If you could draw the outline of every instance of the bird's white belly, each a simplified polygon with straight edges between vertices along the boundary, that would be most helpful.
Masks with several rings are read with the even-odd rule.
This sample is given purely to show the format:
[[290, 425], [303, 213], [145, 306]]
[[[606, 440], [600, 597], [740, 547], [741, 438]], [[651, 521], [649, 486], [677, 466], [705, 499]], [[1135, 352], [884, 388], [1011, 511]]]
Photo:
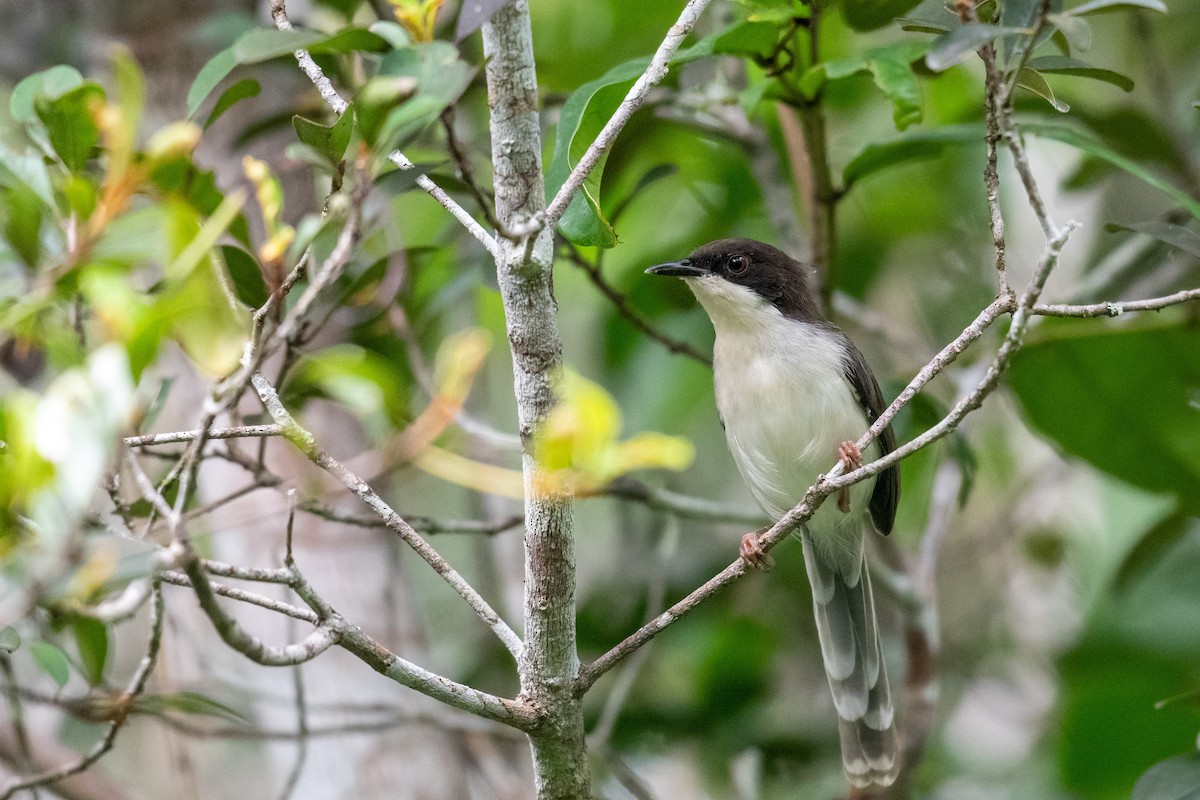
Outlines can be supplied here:
[[[847, 382], [840, 350], [832, 333], [814, 326], [787, 320], [785, 326], [766, 337], [742, 335], [737, 332], [719, 332], [713, 353], [720, 377], [715, 388], [718, 408], [724, 421], [728, 443], [741, 474], [759, 503], [776, 519], [800, 501], [808, 487], [837, 461], [837, 447], [843, 441], [856, 441], [867, 428], [867, 418]], [[860, 529], [874, 481], [864, 481], [851, 489], [851, 513], [841, 513], [835, 497], [826, 502], [808, 524], [813, 535], [848, 526]], [[874, 443], [863, 458], [874, 459], [878, 448]]]

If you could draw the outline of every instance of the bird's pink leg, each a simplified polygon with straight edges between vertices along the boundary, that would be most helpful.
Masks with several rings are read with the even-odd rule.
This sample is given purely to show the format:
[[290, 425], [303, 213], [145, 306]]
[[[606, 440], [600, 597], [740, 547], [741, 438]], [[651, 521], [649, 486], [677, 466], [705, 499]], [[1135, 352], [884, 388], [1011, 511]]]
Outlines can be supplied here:
[[[862, 466], [862, 454], [856, 443], [851, 441], [844, 441], [837, 447], [837, 455], [843, 466], [845, 472], [849, 472]], [[837, 504], [840, 511], [847, 514], [850, 510], [850, 487], [844, 487], [839, 490]]]
[[763, 549], [760, 539], [761, 534], [768, 529], [764, 528], [758, 531], [746, 534], [742, 537], [740, 547], [740, 556], [752, 567], [757, 569], [768, 570], [774, 565], [774, 559]]

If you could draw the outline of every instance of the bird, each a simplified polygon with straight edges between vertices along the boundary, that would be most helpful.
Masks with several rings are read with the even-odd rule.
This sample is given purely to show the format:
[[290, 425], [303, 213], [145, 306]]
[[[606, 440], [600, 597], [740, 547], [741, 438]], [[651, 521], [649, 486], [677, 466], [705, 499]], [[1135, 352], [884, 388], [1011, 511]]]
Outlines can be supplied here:
[[[823, 314], [804, 265], [773, 246], [752, 239], [734, 238], [705, 243], [685, 259], [648, 268], [646, 274], [680, 277], [692, 291], [714, 325], [713, 372], [717, 409], [734, 462], [758, 503], [776, 520], [793, 508], [836, 459], [849, 471], [894, 449], [895, 437], [890, 425], [861, 453], [854, 442], [885, 409], [879, 384], [859, 348]], [[867, 531], [888, 535], [893, 527], [900, 492], [899, 471], [894, 464], [873, 477], [838, 491], [836, 502], [825, 502], [799, 530], [823, 661], [837, 713], [844, 773], [853, 787], [890, 786], [899, 772], [896, 729], [864, 546]], [[756, 532], [744, 535], [739, 554], [752, 566], [766, 569], [772, 562]]]

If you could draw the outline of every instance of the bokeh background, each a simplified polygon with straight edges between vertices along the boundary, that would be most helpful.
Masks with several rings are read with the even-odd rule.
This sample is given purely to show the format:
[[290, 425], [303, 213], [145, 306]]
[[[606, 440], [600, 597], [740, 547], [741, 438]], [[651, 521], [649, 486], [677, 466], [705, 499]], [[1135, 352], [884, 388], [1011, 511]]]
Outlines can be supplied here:
[[[1200, 718], [1200, 343], [1195, 304], [1159, 314], [1039, 323], [1002, 389], [954, 435], [907, 460], [893, 550], [931, 569], [934, 602], [915, 612], [880, 561], [876, 587], [894, 692], [905, 715], [905, 628], [916, 623], [935, 635], [934, 716], [913, 792], [940, 800], [1129, 797], [1138, 778], [1159, 761], [1196, 752]], [[530, 777], [524, 742], [428, 703], [335, 652], [301, 670], [320, 737], [296, 738], [292, 674], [256, 668], [225, 651], [183, 590], [172, 590], [165, 662], [155, 688], [196, 691], [248, 714], [249, 725], [139, 718], [70, 796], [122, 798], [276, 796], [303, 751], [295, 798], [529, 797]], [[772, 572], [743, 579], [601, 681], [588, 698], [588, 717], [604, 738], [595, 757], [597, 796], [677, 798], [819, 798], [844, 796], [832, 706], [824, 683], [800, 547], [785, 542]], [[564, 252], [554, 272], [567, 364], [614, 395], [627, 433], [652, 430], [690, 438], [698, 454], [687, 471], [635, 473], [639, 482], [717, 505], [686, 516], [612, 496], [581, 501], [576, 509], [580, 654], [590, 660], [729, 563], [758, 513], [725, 448], [706, 367], [642, 335]], [[654, 328], [707, 354], [712, 328], [682, 283], [643, 277], [643, 270], [718, 237], [751, 235], [805, 255], [809, 240], [786, 140], [787, 115], [768, 102], [739, 106], [746, 64], [710, 59], [686, 65], [633, 120], [609, 157], [602, 194], [621, 242], [609, 251], [579, 250]], [[889, 399], [995, 295], [981, 147], [950, 145], [937, 154], [856, 181], [838, 207], [833, 315], [868, 355]], [[496, 342], [466, 405], [479, 427], [510, 434], [516, 429], [503, 317], [490, 260], [439, 207], [417, 191], [388, 198], [389, 288], [334, 317], [320, 347], [353, 347], [387, 369], [353, 374], [385, 394], [382, 425], [399, 425], [424, 405], [416, 376], [450, 333], [482, 325]], [[1067, 116], [1032, 94], [1018, 97], [1020, 120], [1068, 122], [1195, 198], [1200, 198], [1200, 2], [1175, 0], [1166, 14], [1127, 11], [1093, 17], [1089, 61], [1133, 78], [1134, 90], [1063, 76], [1052, 80]], [[186, 91], [203, 62], [250, 27], [270, 24], [262, 4], [237, 0], [162, 3], [133, 0], [0, 2], [0, 97], [25, 75], [61, 62], [103, 77], [113, 45], [127, 46], [147, 73], [149, 128], [186, 116]], [[301, 557], [345, 614], [419, 664], [510, 697], [517, 689], [510, 658], [434, 575], [381, 531], [301, 517], [297, 535]], [[1198, 257], [1154, 238], [1105, 227], [1165, 219], [1186, 226], [1163, 193], [1096, 156], [1050, 139], [1029, 137], [1032, 163], [1055, 219], [1080, 221], [1045, 300], [1088, 302], [1160, 295], [1200, 283]], [[558, 107], [574, 89], [628, 59], [653, 53], [680, 5], [624, 0], [531, 0], [549, 164]], [[284, 180], [288, 218], [318, 210], [324, 190], [305, 165], [286, 156], [293, 112], [319, 117], [321, 101], [289, 58], [244, 69], [264, 86], [205, 133], [198, 159], [235, 187], [244, 153], [266, 159]], [[897, 139], [890, 106], [866, 74], [829, 84], [825, 101], [835, 175], [868, 145]], [[434, 543], [512, 620], [520, 620], [520, 528], [489, 535], [444, 533]], [[495, 520], [520, 512], [519, 503], [470, 491], [407, 466], [379, 478], [379, 488], [405, 516]], [[278, 557], [282, 500], [262, 491], [227, 507], [204, 523], [211, 551], [240, 564]], [[379, 419], [322, 389], [319, 368], [299, 370], [290, 390], [309, 425], [335, 439], [339, 458], [371, 453]], [[982, 122], [982, 70], [976, 62], [921, 78], [922, 130]], [[898, 418], [902, 442], [928, 427], [979, 377], [1003, 331], [991, 331]], [[1006, 156], [1000, 161], [1013, 284], [1028, 276], [1044, 243]], [[87, 743], [97, 729], [49, 704], [30, 709], [35, 749], [51, 760]], [[479, 77], [460, 101], [454, 123], [483, 182], [489, 181], [485, 94]], [[822, 28], [827, 58], [919, 36], [892, 26], [867, 34], [850, 31], [834, 7]], [[178, 379], [159, 427], [188, 424], [204, 388], [182, 358], [158, 369]], [[436, 128], [406, 149], [468, 201]], [[448, 443], [488, 462], [516, 466], [510, 439], [454, 433]], [[291, 4], [294, 20], [331, 28], [346, 9], [369, 21], [369, 3]], [[296, 485], [354, 507], [279, 448], [278, 463]], [[113, 669], [131, 666], [143, 634], [135, 622], [113, 634]], [[745, 10], [717, 1], [701, 24], [707, 34]], [[0, 725], [0, 759], [15, 764], [9, 726]], [[37, 686], [37, 666], [14, 656], [20, 679]], [[478, 34], [460, 45], [467, 61], [482, 63]], [[9, 370], [0, 387], [45, 380]], [[263, 617], [260, 630], [286, 637], [288, 627]], [[449, 2], [440, 23], [449, 38], [456, 8]], [[204, 473], [209, 486], [223, 486], [218, 466]]]

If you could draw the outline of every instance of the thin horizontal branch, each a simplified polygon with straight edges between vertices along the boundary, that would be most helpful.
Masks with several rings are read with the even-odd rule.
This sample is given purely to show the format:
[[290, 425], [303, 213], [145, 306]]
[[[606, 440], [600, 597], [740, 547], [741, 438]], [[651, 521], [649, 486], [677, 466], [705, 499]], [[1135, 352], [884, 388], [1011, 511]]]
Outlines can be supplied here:
[[289, 585], [294, 581], [294, 575], [291, 570], [280, 568], [263, 568], [238, 566], [210, 559], [203, 559], [201, 563], [208, 574], [248, 581]]
[[[308, 610], [255, 593], [239, 589], [215, 582], [210, 582], [210, 586], [215, 594], [231, 599], [261, 607], [315, 625], [320, 624], [316, 614]], [[191, 580], [182, 572], [167, 570], [158, 573], [157, 577], [164, 583], [177, 586], [193, 588]]]
[[[522, 525], [524, 521], [523, 515], [514, 515], [496, 522], [469, 519], [457, 520], [443, 520], [431, 517], [405, 516], [406, 521], [416, 530], [425, 535], [464, 534], [472, 534], [492, 536]], [[297, 509], [329, 521], [351, 526], [371, 528], [388, 528], [387, 522], [377, 516], [356, 515], [342, 512], [313, 503], [301, 502]]]
[[[304, 735], [315, 738], [357, 735], [374, 735], [405, 727], [423, 727], [465, 733], [474, 733], [507, 738], [523, 737], [521, 733], [506, 725], [496, 724], [473, 715], [438, 715], [417, 713], [395, 712], [384, 718], [323, 725], [311, 725]], [[186, 736], [202, 739], [217, 739], [263, 741], [289, 741], [299, 739], [301, 734], [295, 730], [254, 728], [238, 725], [215, 727], [203, 727], [186, 720], [160, 714], [157, 719]]]
[[[496, 240], [460, 205], [426, 175], [421, 174], [415, 182], [440, 204], [474, 236], [494, 258], [498, 250]], [[296, 50], [295, 55], [298, 63], [330, 108], [339, 115], [345, 112], [348, 104], [338, 93], [328, 78], [306, 50]], [[285, 0], [270, 0], [271, 14], [277, 28], [284, 31], [293, 29], [287, 14]], [[398, 150], [389, 154], [388, 159], [401, 170], [411, 170], [415, 165]]]
[[1170, 295], [1150, 299], [1127, 301], [1113, 301], [1082, 305], [1060, 304], [1041, 304], [1033, 306], [1032, 313], [1041, 316], [1087, 318], [1100, 317], [1117, 317], [1124, 313], [1143, 311], [1156, 311], [1200, 299], [1200, 288], [1179, 291]]
[[282, 404], [276, 391], [261, 373], [255, 373], [251, 381], [268, 412], [284, 429], [284, 436], [315, 464], [336, 478], [367, 505], [459, 594], [497, 636], [514, 657], [518, 657], [522, 646], [521, 640], [511, 628], [475, 589], [421, 536], [364, 481], [320, 447], [311, 433], [300, 426]]
[[[268, 437], [280, 435], [282, 429], [277, 424], [210, 428], [205, 434], [205, 439], [226, 439]], [[124, 438], [125, 445], [132, 448], [147, 447], [188, 442], [194, 440], [202, 433], [198, 430], [191, 430], [133, 436]]]
[[766, 515], [762, 512], [707, 499], [680, 494], [666, 489], [649, 486], [632, 478], [623, 477], [615, 480], [602, 491], [601, 495], [642, 503], [652, 509], [668, 512], [682, 518], [760, 526], [767, 520]]
[[606, 154], [634, 113], [644, 102], [651, 89], [666, 76], [671, 58], [694, 27], [700, 15], [711, 0], [689, 0], [676, 22], [669, 30], [644, 73], [638, 78], [614, 113], [581, 158], [540, 217], [531, 221], [534, 225], [525, 235], [530, 235], [545, 227], [553, 228], [562, 217], [571, 201], [602, 157]]

